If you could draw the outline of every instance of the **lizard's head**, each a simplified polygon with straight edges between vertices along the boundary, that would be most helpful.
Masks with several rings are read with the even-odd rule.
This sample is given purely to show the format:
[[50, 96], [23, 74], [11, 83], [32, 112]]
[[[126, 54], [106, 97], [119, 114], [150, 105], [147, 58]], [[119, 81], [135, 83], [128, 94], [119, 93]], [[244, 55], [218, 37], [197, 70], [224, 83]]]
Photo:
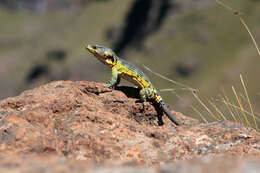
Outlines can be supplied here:
[[114, 67], [112, 66], [116, 65], [117, 61], [117, 57], [115, 53], [110, 49], [106, 47], [98, 45], [86, 45], [85, 48], [96, 57], [102, 62], [107, 65], [111, 67]]

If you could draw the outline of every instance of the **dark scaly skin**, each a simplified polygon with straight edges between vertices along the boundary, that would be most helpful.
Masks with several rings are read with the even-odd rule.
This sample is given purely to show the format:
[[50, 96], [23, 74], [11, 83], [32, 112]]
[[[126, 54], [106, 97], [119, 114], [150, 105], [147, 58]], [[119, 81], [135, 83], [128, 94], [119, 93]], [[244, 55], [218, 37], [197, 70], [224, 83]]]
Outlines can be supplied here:
[[90, 52], [99, 60], [112, 69], [112, 75], [111, 80], [105, 86], [110, 87], [115, 86], [119, 84], [121, 78], [123, 78], [127, 80], [141, 88], [140, 93], [140, 98], [144, 105], [145, 105], [147, 104], [146, 100], [148, 99], [152, 100], [160, 106], [160, 108], [168, 117], [175, 125], [180, 125], [178, 121], [176, 120], [163, 100], [159, 93], [156, 89], [152, 84], [149, 79], [139, 68], [132, 64], [124, 60], [119, 58], [112, 50], [103, 46], [97, 45], [86, 45], [86, 49]]

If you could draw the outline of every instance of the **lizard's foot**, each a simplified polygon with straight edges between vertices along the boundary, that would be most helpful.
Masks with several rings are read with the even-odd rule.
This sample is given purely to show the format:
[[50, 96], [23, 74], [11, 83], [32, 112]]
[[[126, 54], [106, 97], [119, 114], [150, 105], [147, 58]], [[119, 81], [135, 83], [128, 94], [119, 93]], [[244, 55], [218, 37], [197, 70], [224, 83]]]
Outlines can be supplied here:
[[143, 101], [143, 104], [144, 106], [148, 106], [149, 104], [149, 103], [145, 101], [144, 103]]
[[143, 105], [143, 109], [144, 109], [150, 104], [148, 102], [144, 102], [142, 103]]
[[108, 82], [108, 83], [105, 84], [105, 87], [112, 88], [115, 86], [115, 85]]
[[164, 124], [164, 122], [163, 121], [159, 121], [158, 119], [158, 126], [163, 126]]
[[160, 126], [164, 125], [163, 118], [162, 120], [162, 115], [158, 115], [158, 126]]
[[111, 86], [111, 84], [107, 83], [106, 82], [105, 87], [106, 87], [110, 88]]
[[142, 102], [143, 107], [142, 110], [145, 111], [149, 104], [148, 102]]

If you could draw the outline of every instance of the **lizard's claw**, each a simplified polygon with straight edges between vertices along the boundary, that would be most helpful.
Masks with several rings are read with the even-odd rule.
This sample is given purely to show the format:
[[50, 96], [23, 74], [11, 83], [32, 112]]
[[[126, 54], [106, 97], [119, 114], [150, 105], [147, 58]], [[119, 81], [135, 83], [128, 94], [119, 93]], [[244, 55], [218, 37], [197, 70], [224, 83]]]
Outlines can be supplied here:
[[106, 83], [105, 86], [106, 87], [111, 88], [109, 87], [113, 87], [114, 86], [109, 83]]
[[150, 104], [147, 102], [143, 102], [144, 107], [145, 106], [148, 106]]
[[144, 109], [150, 104], [148, 102], [143, 102], [143, 109]]

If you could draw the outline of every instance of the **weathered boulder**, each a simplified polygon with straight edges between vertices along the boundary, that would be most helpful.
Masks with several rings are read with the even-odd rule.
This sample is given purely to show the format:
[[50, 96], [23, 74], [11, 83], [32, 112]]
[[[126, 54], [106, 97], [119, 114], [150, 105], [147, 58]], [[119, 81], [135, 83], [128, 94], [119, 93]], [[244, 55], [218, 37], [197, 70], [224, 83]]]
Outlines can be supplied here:
[[[16, 97], [10, 98], [0, 101], [0, 158], [0, 165], [15, 159], [7, 159], [17, 156], [17, 162], [22, 163], [29, 163], [28, 158], [32, 159], [40, 165], [41, 162], [51, 162], [53, 157], [54, 162], [67, 164], [71, 162], [81, 165], [77, 160], [83, 160], [88, 163], [96, 162], [100, 163], [112, 161], [112, 163], [128, 164], [152, 166], [158, 166], [164, 163], [172, 163], [179, 160], [195, 160], [200, 157], [196, 163], [202, 164], [201, 158], [209, 157], [212, 159], [221, 156], [231, 156], [233, 157], [240, 156], [260, 158], [260, 137], [259, 132], [236, 123], [225, 121], [206, 124], [199, 124], [197, 120], [192, 119], [172, 110], [172, 112], [183, 126], [176, 127], [168, 120], [166, 116], [163, 117], [165, 124], [162, 126], [158, 126], [156, 117], [157, 113], [153, 105], [149, 105], [144, 108], [142, 104], [138, 102], [137, 89], [129, 87], [119, 87], [115, 90], [107, 88], [102, 84], [93, 82], [56, 81], [25, 92]], [[88, 166], [84, 164], [83, 169]], [[192, 163], [187, 161], [185, 164]]]

